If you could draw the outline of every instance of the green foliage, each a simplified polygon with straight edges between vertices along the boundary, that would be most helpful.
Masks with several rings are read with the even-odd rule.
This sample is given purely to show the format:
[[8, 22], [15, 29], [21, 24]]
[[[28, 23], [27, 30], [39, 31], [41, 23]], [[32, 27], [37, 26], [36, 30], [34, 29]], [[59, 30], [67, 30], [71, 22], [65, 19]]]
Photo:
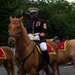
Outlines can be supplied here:
[[[46, 20], [48, 27], [48, 31], [47, 38], [53, 38], [54, 36], [58, 36], [60, 40], [61, 39], [62, 41], [63, 37], [75, 38], [75, 5], [74, 1], [73, 3], [70, 3], [65, 0], [47, 0], [47, 4], [46, 2], [43, 1], [45, 0], [39, 1], [41, 0], [37, 0], [37, 2], [34, 2], [34, 0], [33, 1], [32, 3], [30, 0], [14, 0], [16, 1], [12, 0], [0, 0], [0, 35], [1, 33], [0, 40], [0, 44], [1, 42], [0, 46], [1, 45], [7, 45], [8, 32], [9, 16], [12, 15], [14, 17], [19, 17], [24, 16], [24, 20], [23, 21], [25, 26], [29, 17], [30, 16], [26, 14], [27, 9], [30, 7], [38, 7], [40, 9], [39, 13], [39, 17], [40, 17], [45, 20]], [[3, 44], [4, 43], [6, 44]]]
[[8, 36], [7, 33], [8, 35], [8, 31], [9, 17], [10, 15], [14, 16], [15, 14], [16, 9], [20, 7], [18, 6], [22, 3], [21, 2], [20, 0], [12, 1], [14, 0], [0, 0], [0, 35], [1, 33], [0, 40], [0, 45], [7, 45], [7, 39], [8, 41], [7, 36]]

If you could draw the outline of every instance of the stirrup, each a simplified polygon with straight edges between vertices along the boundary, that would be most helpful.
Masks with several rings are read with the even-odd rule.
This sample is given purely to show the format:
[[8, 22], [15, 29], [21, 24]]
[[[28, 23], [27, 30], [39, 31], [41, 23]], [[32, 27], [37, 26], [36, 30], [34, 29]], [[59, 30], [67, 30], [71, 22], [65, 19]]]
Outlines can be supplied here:
[[47, 70], [47, 71], [49, 75], [54, 73], [51, 67], [49, 67], [51, 66], [47, 64], [46, 66]]

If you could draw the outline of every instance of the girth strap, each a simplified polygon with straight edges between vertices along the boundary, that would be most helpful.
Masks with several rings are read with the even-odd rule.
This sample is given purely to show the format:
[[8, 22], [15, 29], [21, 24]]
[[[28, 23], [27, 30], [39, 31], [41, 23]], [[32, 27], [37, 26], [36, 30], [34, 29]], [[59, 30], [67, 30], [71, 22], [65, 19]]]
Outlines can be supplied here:
[[24, 63], [31, 55], [35, 50], [35, 45], [31, 53], [25, 57], [25, 58], [20, 61], [17, 57], [15, 57], [16, 59], [23, 68]]

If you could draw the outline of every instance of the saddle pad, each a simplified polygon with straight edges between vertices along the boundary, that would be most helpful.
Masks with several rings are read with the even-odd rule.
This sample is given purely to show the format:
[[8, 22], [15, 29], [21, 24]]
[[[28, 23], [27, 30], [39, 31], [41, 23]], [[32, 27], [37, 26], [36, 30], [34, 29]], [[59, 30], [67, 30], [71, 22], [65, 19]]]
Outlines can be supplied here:
[[60, 51], [66, 51], [66, 44], [68, 40], [61, 42], [58, 44], [57, 44], [59, 52]]
[[0, 59], [6, 59], [6, 56], [4, 51], [1, 47], [0, 49]]
[[[47, 47], [49, 54], [56, 54], [54, 50], [51, 45], [47, 44]], [[36, 45], [37, 48], [40, 54], [42, 54], [40, 49], [38, 45]]]
[[47, 43], [47, 47], [49, 54], [56, 54], [53, 48], [50, 44]]

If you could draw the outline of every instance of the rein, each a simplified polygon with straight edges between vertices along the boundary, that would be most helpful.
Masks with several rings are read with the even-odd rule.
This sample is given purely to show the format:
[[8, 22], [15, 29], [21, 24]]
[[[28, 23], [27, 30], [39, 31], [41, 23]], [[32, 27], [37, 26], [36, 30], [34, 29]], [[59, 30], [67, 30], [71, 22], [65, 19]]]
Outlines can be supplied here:
[[[15, 56], [16, 59], [22, 67], [23, 70], [23, 68], [24, 62], [30, 57], [35, 50], [36, 45], [34, 45], [34, 47], [32, 51], [26, 56], [25, 55], [24, 59], [20, 60]], [[16, 52], [19, 51], [21, 51], [25, 49], [31, 42], [31, 39], [30, 42], [25, 46], [24, 47], [24, 48], [17, 49]]]
[[15, 57], [18, 62], [19, 62], [22, 67], [23, 67], [24, 63], [31, 55], [35, 50], [36, 45], [34, 45], [34, 47], [32, 51], [30, 51], [32, 52], [28, 54], [24, 59], [20, 60], [16, 57]]
[[[35, 51], [36, 45], [34, 44], [33, 50], [26, 56], [21, 60], [20, 60], [15, 56], [16, 59], [19, 63], [23, 70], [25, 69], [23, 67], [25, 62], [33, 53]], [[21, 50], [25, 49], [30, 43], [31, 43], [31, 39], [29, 43], [29, 44], [28, 44], [23, 48]]]
[[30, 41], [27, 45], [22, 48], [18, 49], [16, 49], [16, 53], [18, 51], [21, 51], [25, 49], [31, 42], [31, 39]]

